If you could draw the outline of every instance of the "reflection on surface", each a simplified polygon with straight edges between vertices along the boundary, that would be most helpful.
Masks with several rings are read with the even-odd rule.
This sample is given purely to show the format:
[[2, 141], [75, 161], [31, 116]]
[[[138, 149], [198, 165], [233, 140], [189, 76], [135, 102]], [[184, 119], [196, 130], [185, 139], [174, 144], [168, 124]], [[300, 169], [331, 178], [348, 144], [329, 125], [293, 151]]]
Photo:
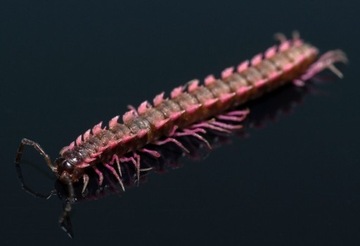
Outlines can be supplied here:
[[185, 136], [177, 139], [190, 151], [186, 153], [176, 145], [171, 143], [162, 146], [152, 145], [147, 146], [147, 148], [159, 152], [161, 156], [158, 159], [146, 153], [141, 154], [140, 176], [131, 161], [121, 166], [121, 184], [117, 179], [109, 170], [101, 165], [98, 167], [105, 177], [101, 185], [98, 184], [98, 177], [93, 169], [89, 169], [87, 173], [90, 177], [89, 182], [84, 192], [82, 192], [83, 186], [82, 182], [74, 184], [74, 190], [75, 194], [74, 199], [70, 200], [68, 195], [67, 186], [56, 180], [54, 189], [48, 194], [43, 194], [32, 190], [24, 180], [22, 172], [19, 165], [17, 165], [18, 176], [24, 190], [37, 197], [44, 198], [49, 198], [56, 193], [63, 203], [63, 211], [59, 221], [60, 225], [67, 233], [71, 238], [73, 235], [70, 217], [71, 205], [85, 201], [97, 200], [112, 194], [120, 194], [125, 191], [130, 187], [137, 186], [143, 183], [147, 180], [150, 173], [162, 173], [166, 170], [181, 166], [182, 158], [187, 158], [200, 160], [207, 156], [211, 151], [227, 143], [231, 142], [231, 138], [236, 135], [239, 137], [248, 136], [250, 128], [260, 128], [266, 126], [269, 122], [273, 122], [278, 119], [279, 115], [292, 113], [293, 108], [301, 103], [304, 96], [313, 88], [309, 85], [304, 87], [286, 86], [260, 99], [241, 107], [250, 108], [250, 113], [244, 123], [244, 128], [230, 134], [226, 134], [214, 131], [210, 131], [201, 135], [211, 144], [211, 149], [202, 141], [194, 137]]

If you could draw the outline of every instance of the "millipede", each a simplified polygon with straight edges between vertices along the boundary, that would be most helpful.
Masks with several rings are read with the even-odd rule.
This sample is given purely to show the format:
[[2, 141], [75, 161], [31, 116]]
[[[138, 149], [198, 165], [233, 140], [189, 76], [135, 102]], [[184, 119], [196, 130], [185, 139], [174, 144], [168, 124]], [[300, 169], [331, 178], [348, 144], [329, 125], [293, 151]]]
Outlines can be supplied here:
[[[252, 59], [244, 61], [237, 66], [224, 69], [218, 78], [213, 75], [209, 75], [201, 82], [195, 79], [172, 90], [169, 97], [165, 97], [164, 92], [154, 97], [152, 103], [145, 101], [136, 108], [129, 105], [129, 111], [120, 116], [113, 117], [107, 124], [99, 123], [79, 136], [71, 143], [60, 150], [59, 156], [54, 162], [37, 142], [24, 138], [21, 141], [16, 154], [15, 163], [19, 166], [25, 146], [31, 146], [42, 155], [47, 165], [55, 175], [57, 179], [67, 187], [69, 196], [69, 205], [74, 199], [74, 184], [81, 181], [83, 193], [89, 183], [89, 176], [86, 171], [91, 169], [96, 173], [98, 185], [102, 185], [104, 178], [102, 170], [106, 168], [116, 179], [124, 190], [125, 188], [121, 178], [124, 163], [130, 163], [135, 168], [138, 179], [141, 171], [140, 158], [144, 153], [156, 158], [160, 157], [160, 153], [148, 147], [148, 144], [162, 145], [170, 143], [177, 145], [184, 153], [188, 151], [178, 138], [185, 136], [191, 136], [211, 147], [202, 134], [209, 130], [227, 132], [242, 128], [241, 124], [249, 113], [248, 109], [238, 109], [245, 103], [288, 83], [292, 83], [296, 86], [301, 86], [321, 71], [328, 69], [341, 78], [342, 74], [333, 64], [337, 62], [347, 63], [347, 58], [344, 52], [340, 50], [332, 50], [320, 55], [316, 47], [303, 41], [296, 31], [289, 40], [282, 34], [275, 35], [279, 43], [256, 55]], [[70, 204], [67, 210], [71, 209]]]

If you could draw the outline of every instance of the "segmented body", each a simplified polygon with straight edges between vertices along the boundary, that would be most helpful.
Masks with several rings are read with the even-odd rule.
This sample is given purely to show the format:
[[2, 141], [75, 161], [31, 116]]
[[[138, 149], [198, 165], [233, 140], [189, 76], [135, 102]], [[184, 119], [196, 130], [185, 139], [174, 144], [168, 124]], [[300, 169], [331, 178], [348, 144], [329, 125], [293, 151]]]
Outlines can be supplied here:
[[[192, 80], [185, 85], [175, 88], [171, 93], [169, 98], [164, 98], [164, 93], [157, 95], [153, 100], [153, 105], [145, 101], [137, 109], [133, 108], [122, 116], [122, 122], [118, 122], [120, 117], [116, 116], [104, 127], [101, 122], [88, 130], [68, 146], [64, 147], [60, 152], [60, 156], [53, 162], [39, 144], [31, 140], [23, 138], [20, 143], [14, 163], [19, 164], [23, 154], [24, 146], [32, 146], [43, 156], [46, 163], [60, 181], [67, 185], [68, 198], [64, 207], [64, 212], [59, 221], [60, 225], [71, 235], [72, 233], [66, 229], [67, 218], [71, 210], [71, 205], [76, 199], [73, 183], [83, 180], [82, 193], [84, 193], [91, 177], [85, 172], [90, 168], [94, 169], [98, 178], [98, 185], [102, 184], [104, 177], [98, 165], [102, 165], [112, 173], [124, 190], [125, 186], [122, 180], [122, 169], [126, 162], [134, 164], [137, 178], [140, 179], [140, 156], [138, 152], [149, 154], [155, 158], [160, 157], [160, 153], [154, 150], [148, 149], [145, 145], [151, 143], [159, 145], [170, 142], [174, 143], [185, 151], [189, 151], [175, 138], [185, 136], [193, 136], [210, 147], [209, 142], [201, 136], [208, 129], [220, 131], [226, 131], [239, 128], [248, 111], [244, 110], [237, 110], [226, 112], [231, 108], [245, 103], [277, 88], [288, 82], [293, 82], [297, 85], [301, 85], [318, 73], [327, 68], [340, 77], [342, 76], [341, 72], [334, 67], [335, 62], [347, 62], [346, 55], [340, 50], [329, 51], [318, 57], [318, 50], [313, 46], [304, 42], [296, 35], [289, 41], [282, 35], [278, 35], [280, 45], [271, 47], [264, 52], [254, 56], [250, 61], [245, 61], [235, 68], [231, 67], [222, 71], [221, 77], [217, 79], [212, 75], [207, 76], [201, 85], [198, 80]], [[38, 195], [25, 186], [22, 181], [24, 189], [37, 196], [44, 197], [49, 197], [52, 193], [48, 195]]]
[[170, 135], [174, 128], [183, 129], [197, 122], [201, 122], [230, 108], [244, 103], [297, 78], [307, 70], [317, 57], [318, 51], [315, 47], [298, 39], [284, 41], [278, 46], [271, 47], [263, 54], [258, 54], [251, 59], [240, 64], [236, 69], [232, 67], [224, 70], [221, 74], [221, 78], [217, 79], [211, 75], [205, 78], [204, 83], [200, 86], [198, 80], [190, 81], [187, 85], [176, 88], [171, 92], [170, 98], [164, 99], [163, 93], [155, 97], [151, 106], [148, 102], [142, 103], [137, 110], [133, 109], [123, 115], [123, 123], [118, 123], [119, 115], [110, 120], [108, 126], [102, 127], [102, 122], [84, 133], [68, 146], [62, 149], [60, 155], [78, 170], [70, 177], [74, 182], [81, 177], [81, 169], [101, 163], [109, 163], [115, 152], [119, 156], [142, 147], [146, 144], [153, 142], [161, 137]]

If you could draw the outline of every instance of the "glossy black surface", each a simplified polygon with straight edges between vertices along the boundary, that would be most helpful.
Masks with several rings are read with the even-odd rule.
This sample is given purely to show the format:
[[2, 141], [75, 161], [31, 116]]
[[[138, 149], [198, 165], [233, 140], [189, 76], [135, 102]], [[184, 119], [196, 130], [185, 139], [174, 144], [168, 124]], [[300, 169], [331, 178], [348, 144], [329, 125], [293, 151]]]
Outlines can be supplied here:
[[[0, 92], [2, 164], [0, 183], [1, 199], [0, 245], [36, 244], [41, 245], [220, 245], [358, 245], [360, 224], [359, 83], [359, 7], [357, 1], [304, 1], [293, 3], [286, 1], [198, 1], [194, 2], [142, 1], [122, 2], [76, 1], [11, 1], [0, 2]], [[73, 141], [78, 135], [102, 120], [107, 121], [113, 116], [124, 112], [128, 104], [136, 105], [193, 78], [202, 78], [210, 73], [219, 73], [224, 68], [251, 57], [274, 44], [272, 35], [279, 31], [289, 34], [295, 29], [299, 30], [304, 38], [324, 51], [340, 47], [349, 55], [350, 65], [340, 67], [346, 78], [314, 85], [289, 114], [281, 113], [274, 122], [267, 119], [263, 128], [249, 128], [246, 138], [233, 136], [232, 142], [215, 149], [205, 160], [195, 161], [185, 159], [182, 163], [183, 167], [159, 175], [151, 173], [147, 183], [130, 189], [121, 196], [111, 196], [92, 202], [77, 203], [72, 217], [75, 238], [71, 240], [58, 228], [57, 220], [62, 208], [61, 200], [53, 196], [50, 200], [37, 199], [27, 194], [21, 189], [13, 162], [20, 138], [26, 137], [39, 142], [54, 160], [61, 147]], [[34, 151], [28, 150], [23, 157], [35, 165], [24, 165], [23, 175], [33, 188], [43, 192], [53, 190], [54, 183], [53, 177], [43, 160]], [[269, 101], [259, 99], [258, 106], [269, 105]], [[291, 91], [287, 97], [297, 97]], [[264, 106], [265, 113], [270, 109]]]

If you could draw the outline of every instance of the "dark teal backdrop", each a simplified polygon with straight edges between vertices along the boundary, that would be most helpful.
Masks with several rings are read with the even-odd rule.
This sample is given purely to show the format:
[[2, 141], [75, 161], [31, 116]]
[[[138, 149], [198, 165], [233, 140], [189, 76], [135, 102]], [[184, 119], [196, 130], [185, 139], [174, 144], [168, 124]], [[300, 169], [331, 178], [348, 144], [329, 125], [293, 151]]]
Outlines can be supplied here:
[[[101, 1], [47, 1], [1, 0], [0, 5], [0, 103], [1, 175], [0, 182], [1, 202], [0, 245], [270, 245], [359, 245], [360, 215], [359, 64], [359, 5], [357, 1]], [[223, 68], [236, 64], [273, 45], [273, 34], [280, 31], [289, 34], [295, 29], [322, 51], [341, 47], [349, 56], [350, 64], [341, 68], [346, 78], [316, 85], [289, 114], [280, 114], [275, 121], [267, 120], [264, 128], [247, 130], [247, 138], [233, 137], [233, 143], [216, 149], [204, 160], [196, 161], [183, 160], [183, 167], [160, 175], [151, 175], [148, 183], [129, 190], [122, 197], [112, 196], [98, 201], [76, 205], [73, 215], [75, 239], [71, 240], [58, 228], [57, 222], [62, 203], [55, 197], [47, 201], [33, 198], [20, 189], [13, 162], [20, 138], [25, 137], [38, 141], [54, 159], [61, 147], [71, 142], [81, 133], [101, 120], [107, 121], [112, 117], [125, 111], [128, 104], [136, 105], [162, 91], [167, 91], [194, 78], [202, 78], [210, 73], [219, 73]], [[54, 179], [40, 157], [32, 151], [28, 151], [25, 158], [37, 164], [32, 168], [27, 165], [26, 172], [28, 183], [43, 191], [52, 190]], [[269, 102], [259, 100], [259, 104]]]

